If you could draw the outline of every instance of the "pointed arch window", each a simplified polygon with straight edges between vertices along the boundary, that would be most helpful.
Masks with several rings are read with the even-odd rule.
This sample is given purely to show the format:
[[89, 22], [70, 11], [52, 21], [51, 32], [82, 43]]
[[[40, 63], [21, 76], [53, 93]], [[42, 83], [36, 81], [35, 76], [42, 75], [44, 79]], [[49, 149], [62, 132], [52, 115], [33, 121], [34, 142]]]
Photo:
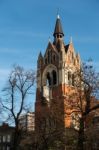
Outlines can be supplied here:
[[48, 63], [52, 63], [52, 50], [49, 50], [47, 55], [48, 57]]
[[72, 80], [71, 76], [71, 72], [69, 70], [68, 75], [68, 84], [71, 85], [71, 78]]
[[74, 53], [72, 51], [72, 61], [74, 58]]
[[74, 78], [75, 78], [73, 73], [72, 75], [72, 86], [76, 85], [75, 84]]
[[45, 58], [45, 65], [47, 65], [47, 58]]
[[48, 63], [50, 63], [50, 52], [48, 50]]
[[54, 54], [53, 56], [53, 62], [57, 61], [56, 60], [56, 56]]
[[53, 84], [53, 85], [57, 84], [57, 74], [55, 70], [52, 71]]
[[52, 49], [50, 52], [50, 63], [52, 63]]
[[68, 72], [68, 84], [74, 86], [75, 84], [75, 78], [74, 74], [73, 74], [70, 72]]
[[47, 82], [46, 80], [47, 84], [46, 82], [47, 86], [49, 86], [51, 85], [51, 77], [49, 71], [47, 74]]

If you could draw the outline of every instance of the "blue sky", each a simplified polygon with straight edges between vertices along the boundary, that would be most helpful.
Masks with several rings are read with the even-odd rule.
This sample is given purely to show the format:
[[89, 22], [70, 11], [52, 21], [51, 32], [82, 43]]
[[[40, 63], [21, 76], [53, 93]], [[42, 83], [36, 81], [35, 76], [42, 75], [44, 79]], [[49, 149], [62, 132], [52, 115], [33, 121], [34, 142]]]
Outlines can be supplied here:
[[60, 15], [65, 36], [64, 40], [67, 45], [72, 35], [74, 46], [76, 51], [80, 53], [82, 60], [86, 61], [90, 56], [93, 60], [97, 68], [99, 67], [99, 0], [0, 0], [0, 89], [2, 89], [5, 84], [10, 70], [13, 64], [18, 64], [26, 68], [36, 69], [36, 64], [37, 56], [41, 50], [43, 54], [47, 46], [49, 37], [53, 40], [53, 36], [52, 36], [54, 29], [56, 18], [57, 13], [57, 9], [59, 9], [59, 13]]

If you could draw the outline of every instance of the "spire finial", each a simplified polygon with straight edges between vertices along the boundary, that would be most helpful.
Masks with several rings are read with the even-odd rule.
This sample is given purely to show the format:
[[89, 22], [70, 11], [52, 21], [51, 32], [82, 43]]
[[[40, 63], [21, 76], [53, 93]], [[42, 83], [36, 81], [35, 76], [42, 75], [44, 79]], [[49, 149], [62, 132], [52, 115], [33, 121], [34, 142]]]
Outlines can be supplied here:
[[59, 13], [59, 7], [57, 10], [57, 19], [59, 19], [60, 18]]
[[70, 38], [70, 43], [72, 43], [72, 35]]
[[48, 41], [51, 42], [51, 39], [49, 35]]
[[60, 19], [60, 17], [58, 13], [57, 15], [57, 19]]

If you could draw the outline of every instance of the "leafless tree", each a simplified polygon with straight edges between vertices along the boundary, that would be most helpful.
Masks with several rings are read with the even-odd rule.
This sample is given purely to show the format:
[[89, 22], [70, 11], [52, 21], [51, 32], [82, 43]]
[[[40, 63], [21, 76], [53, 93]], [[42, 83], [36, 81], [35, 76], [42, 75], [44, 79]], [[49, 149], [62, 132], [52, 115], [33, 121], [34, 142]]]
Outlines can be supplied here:
[[8, 81], [6, 86], [3, 90], [4, 95], [3, 96], [1, 102], [0, 100], [0, 105], [1, 105], [4, 112], [4, 114], [7, 119], [6, 121], [10, 122], [8, 123], [13, 123], [15, 126], [15, 130], [14, 134], [13, 145], [12, 149], [16, 150], [20, 142], [21, 134], [19, 123], [19, 119], [21, 114], [29, 109], [30, 106], [29, 105], [27, 95], [33, 93], [32, 88], [34, 86], [35, 82], [35, 72], [31, 70], [27, 71], [25, 71], [22, 67], [18, 66], [14, 66], [13, 69], [10, 74], [8, 78]]
[[47, 98], [42, 97], [42, 104], [38, 111], [36, 113], [36, 123], [35, 140], [35, 150], [49, 150], [51, 149], [56, 150], [61, 150], [65, 149], [66, 144], [67, 145], [71, 147], [74, 143], [73, 143], [78, 134], [77, 134], [76, 130], [72, 129], [65, 129], [64, 118], [64, 112], [63, 105], [63, 101], [60, 101], [56, 99], [51, 99], [49, 103], [46, 99]]
[[74, 93], [73, 97], [77, 98], [75, 99], [77, 100], [75, 104], [77, 109], [79, 113], [77, 114], [80, 114], [79, 121], [79, 130], [78, 145], [78, 149], [83, 150], [84, 150], [85, 135], [84, 137], [85, 124], [88, 116], [91, 112], [92, 112], [97, 109], [99, 109], [99, 100], [98, 102], [99, 98], [99, 73], [94, 70], [96, 69], [94, 69], [92, 64], [88, 63], [87, 64], [83, 64], [81, 68], [78, 72], [75, 73], [75, 86], [77, 89], [76, 97]]
[[[58, 107], [62, 104], [57, 103], [55, 100], [51, 99], [49, 103], [43, 96], [42, 98], [41, 104], [40, 111], [35, 112], [36, 114], [36, 118], [35, 118], [36, 123], [35, 140], [35, 150], [37, 149], [38, 150], [45, 150], [54, 149], [52, 150], [56, 149], [62, 149], [63, 144], [64, 146], [63, 140], [63, 136], [62, 136], [64, 128], [63, 121], [63, 117], [62, 119], [63, 113], [62, 107]], [[59, 148], [59, 143], [61, 147], [62, 148]]]

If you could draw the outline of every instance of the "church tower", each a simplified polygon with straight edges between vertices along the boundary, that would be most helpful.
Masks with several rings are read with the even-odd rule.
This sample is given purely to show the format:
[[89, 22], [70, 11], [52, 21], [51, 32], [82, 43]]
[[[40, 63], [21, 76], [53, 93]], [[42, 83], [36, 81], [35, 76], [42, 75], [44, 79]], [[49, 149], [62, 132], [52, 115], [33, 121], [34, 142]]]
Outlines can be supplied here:
[[53, 35], [54, 39], [53, 42], [49, 41], [44, 55], [40, 52], [37, 62], [37, 85], [36, 96], [35, 111], [36, 119], [42, 112], [42, 108], [46, 106], [42, 105], [42, 103], [46, 102], [47, 104], [47, 109], [51, 109], [52, 107], [53, 101], [56, 101], [56, 103], [60, 103], [63, 104], [58, 106], [62, 108], [63, 113], [62, 117], [63, 121], [64, 127], [71, 127], [72, 123], [72, 115], [71, 115], [74, 110], [72, 107], [71, 103], [68, 98], [72, 91], [75, 90], [74, 79], [75, 77], [74, 72], [80, 69], [80, 58], [79, 54], [76, 54], [72, 41], [72, 38], [69, 43], [70, 44], [65, 44], [64, 41], [64, 33], [62, 27], [60, 16], [58, 14], [56, 21], [55, 27]]

